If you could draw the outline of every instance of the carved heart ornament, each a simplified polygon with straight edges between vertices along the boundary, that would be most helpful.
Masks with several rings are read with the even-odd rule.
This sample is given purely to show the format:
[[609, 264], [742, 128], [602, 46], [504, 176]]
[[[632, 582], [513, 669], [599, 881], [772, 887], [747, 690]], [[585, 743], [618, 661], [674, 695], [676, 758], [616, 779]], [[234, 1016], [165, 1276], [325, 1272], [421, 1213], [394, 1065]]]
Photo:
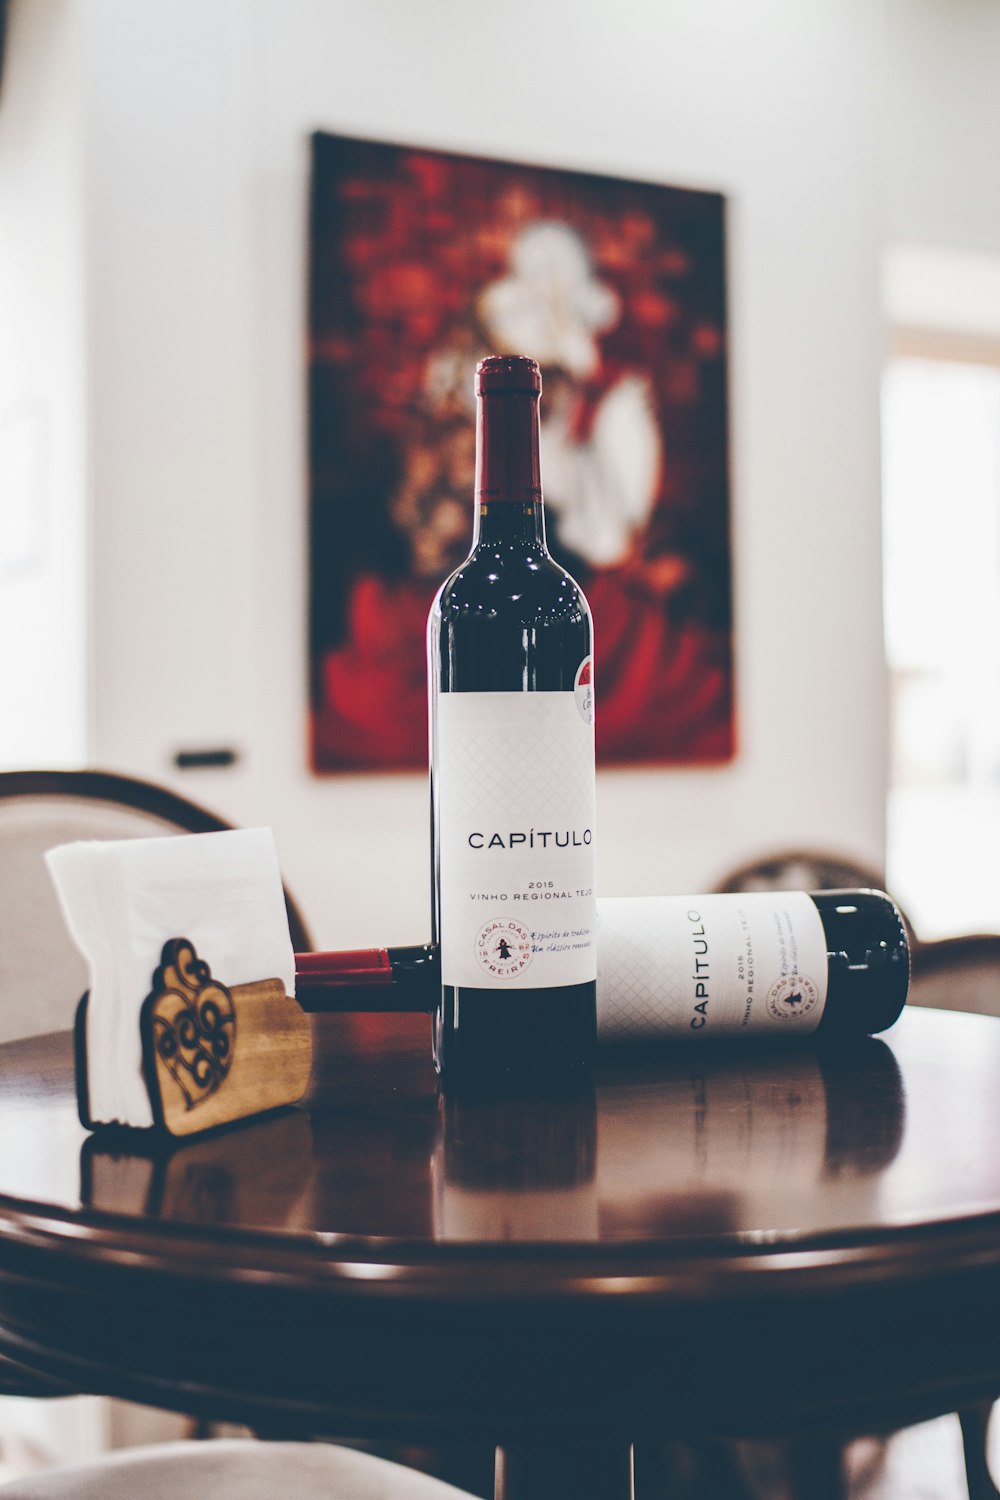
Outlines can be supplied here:
[[218, 1090], [231, 1068], [236, 1034], [236, 1009], [229, 989], [211, 976], [209, 965], [199, 958], [190, 940], [174, 938], [163, 946], [160, 965], [153, 975], [153, 988], [148, 1000], [155, 1053], [181, 1090], [187, 1111], [195, 1108]]

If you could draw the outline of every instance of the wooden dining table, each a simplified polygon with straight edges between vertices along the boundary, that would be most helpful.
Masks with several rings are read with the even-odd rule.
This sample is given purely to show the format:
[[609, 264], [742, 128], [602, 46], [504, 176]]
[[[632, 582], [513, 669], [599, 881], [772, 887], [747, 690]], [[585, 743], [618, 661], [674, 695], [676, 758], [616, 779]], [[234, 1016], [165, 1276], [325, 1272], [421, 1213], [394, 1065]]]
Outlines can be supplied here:
[[[438, 1090], [425, 1017], [316, 1016], [313, 1082], [303, 1106], [166, 1148], [142, 1133], [85, 1133], [76, 1114], [71, 1036], [58, 1034], [0, 1046], [0, 1362], [10, 1384], [116, 1395], [268, 1432], [427, 1444], [479, 1443], [496, 1447], [499, 1498], [628, 1496], [645, 1446], [762, 1437], [815, 1441], [894, 1428], [949, 1411], [984, 1411], [1000, 1391], [1000, 1018], [911, 1008], [887, 1035], [835, 1046], [683, 1045], [602, 1054], [592, 1080], [533, 1093], [456, 1096]], [[987, 1494], [985, 1468], [971, 1463], [970, 1489]]]

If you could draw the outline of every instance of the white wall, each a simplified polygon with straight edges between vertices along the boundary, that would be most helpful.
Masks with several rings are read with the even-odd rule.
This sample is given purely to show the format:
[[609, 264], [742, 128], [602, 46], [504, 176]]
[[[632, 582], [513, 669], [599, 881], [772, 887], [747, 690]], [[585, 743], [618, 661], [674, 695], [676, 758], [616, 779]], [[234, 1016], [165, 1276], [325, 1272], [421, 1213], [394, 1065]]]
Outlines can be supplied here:
[[89, 98], [91, 378], [95, 538], [96, 760], [167, 779], [177, 744], [237, 743], [246, 756], [237, 770], [178, 778], [177, 785], [240, 820], [274, 824], [286, 873], [323, 944], [416, 940], [427, 931], [426, 793], [423, 776], [313, 778], [306, 772], [304, 364], [307, 136], [315, 127], [723, 190], [730, 198], [734, 545], [739, 757], [724, 770], [605, 772], [600, 779], [601, 889], [606, 893], [700, 888], [747, 854], [792, 844], [844, 850], [878, 863], [884, 843], [884, 725], [878, 488], [879, 311], [876, 116], [880, 36], [877, 9], [864, 0], [713, 0], [676, 4], [512, 1], [498, 8], [449, 0], [176, 0], [160, 7], [127, 0], [84, 0]]
[[0, 768], [78, 764], [85, 758], [87, 717], [83, 201], [78, 39], [72, 6], [65, 0], [38, 0], [12, 8], [0, 106]]
[[1000, 7], [995, 0], [887, 0], [887, 67], [883, 112], [884, 190], [884, 231], [888, 240], [1000, 253]]

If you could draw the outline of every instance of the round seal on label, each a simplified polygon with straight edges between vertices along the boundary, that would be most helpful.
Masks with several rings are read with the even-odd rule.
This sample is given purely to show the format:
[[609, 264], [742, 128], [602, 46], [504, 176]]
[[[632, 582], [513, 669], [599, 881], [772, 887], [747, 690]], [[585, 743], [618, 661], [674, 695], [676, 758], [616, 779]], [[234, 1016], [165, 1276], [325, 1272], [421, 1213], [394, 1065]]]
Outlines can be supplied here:
[[592, 656], [587, 656], [582, 662], [575, 677], [574, 690], [576, 704], [582, 718], [589, 724], [594, 721], [594, 697]]
[[788, 1020], [807, 1015], [817, 1004], [819, 996], [817, 985], [807, 976], [798, 974], [785, 977], [775, 982], [768, 991], [766, 999], [767, 1007], [772, 1016], [779, 1020]]
[[519, 921], [507, 919], [494, 919], [484, 925], [476, 936], [475, 949], [477, 960], [482, 968], [494, 977], [502, 979], [515, 977], [527, 968], [533, 956], [531, 934]]

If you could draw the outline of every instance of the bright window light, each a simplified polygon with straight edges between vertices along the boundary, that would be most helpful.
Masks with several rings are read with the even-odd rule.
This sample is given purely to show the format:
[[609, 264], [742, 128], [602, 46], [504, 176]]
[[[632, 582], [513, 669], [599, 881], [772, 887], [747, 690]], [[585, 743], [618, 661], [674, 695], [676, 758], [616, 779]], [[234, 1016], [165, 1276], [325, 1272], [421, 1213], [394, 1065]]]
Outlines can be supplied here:
[[889, 784], [887, 878], [922, 938], [976, 930], [1000, 930], [1000, 880], [996, 860], [1000, 841], [1000, 365], [906, 356], [892, 359], [886, 372], [883, 395], [885, 626], [891, 689], [891, 760]]

